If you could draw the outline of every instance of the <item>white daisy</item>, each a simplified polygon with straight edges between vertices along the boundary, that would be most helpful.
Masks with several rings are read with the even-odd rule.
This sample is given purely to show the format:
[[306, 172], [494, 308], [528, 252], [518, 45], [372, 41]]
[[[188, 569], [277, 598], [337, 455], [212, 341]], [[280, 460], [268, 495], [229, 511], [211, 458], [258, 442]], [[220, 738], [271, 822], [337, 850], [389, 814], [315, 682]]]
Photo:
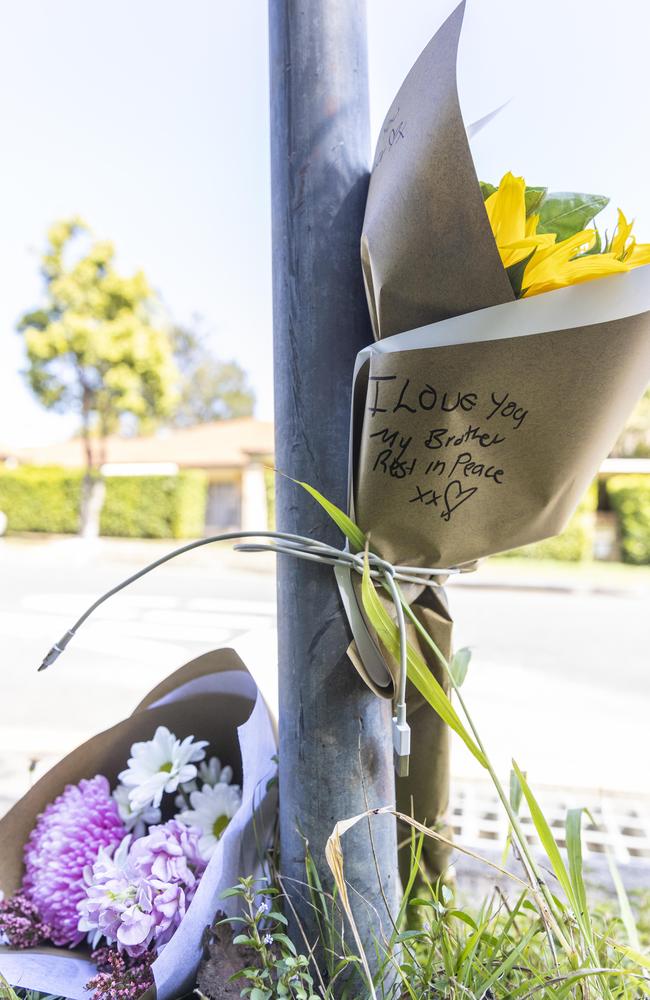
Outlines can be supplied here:
[[127, 768], [119, 776], [120, 782], [129, 789], [129, 800], [134, 810], [140, 810], [150, 805], [156, 808], [160, 806], [163, 794], [175, 792], [181, 784], [191, 781], [196, 777], [197, 769], [196, 764], [204, 759], [207, 741], [194, 741], [192, 735], [181, 741], [164, 726], [159, 726], [156, 731], [152, 740], [133, 744]]
[[160, 823], [161, 819], [161, 810], [149, 804], [140, 809], [134, 808], [131, 802], [129, 789], [124, 785], [120, 784], [115, 789], [112, 796], [117, 805], [119, 815], [128, 831], [133, 833], [134, 839], [144, 836], [148, 827]]
[[191, 808], [180, 813], [176, 818], [186, 825], [200, 829], [202, 833], [199, 843], [199, 850], [205, 861], [210, 859], [226, 827], [241, 805], [241, 791], [238, 786], [219, 782], [214, 786], [206, 785], [199, 791], [193, 791], [190, 795]]
[[204, 785], [208, 785], [213, 787], [220, 783], [227, 784], [231, 784], [233, 777], [233, 769], [229, 766], [222, 767], [221, 763], [218, 757], [211, 757], [208, 761], [204, 761], [199, 764], [197, 780]]
[[214, 787], [219, 783], [231, 784], [233, 777], [233, 769], [229, 766], [222, 767], [218, 757], [212, 757], [208, 760], [201, 762], [198, 767], [197, 778], [180, 786], [179, 793], [175, 799], [176, 808], [180, 811], [187, 807], [191, 793], [206, 785]]

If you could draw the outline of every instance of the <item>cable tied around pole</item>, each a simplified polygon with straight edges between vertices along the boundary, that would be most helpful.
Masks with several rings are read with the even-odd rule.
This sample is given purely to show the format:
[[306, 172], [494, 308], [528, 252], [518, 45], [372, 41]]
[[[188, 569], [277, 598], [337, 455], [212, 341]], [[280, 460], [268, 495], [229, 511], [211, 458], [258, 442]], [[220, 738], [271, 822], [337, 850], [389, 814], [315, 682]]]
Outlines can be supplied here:
[[229, 541], [236, 542], [235, 550], [245, 552], [270, 552], [334, 567], [344, 565], [362, 576], [367, 558], [371, 580], [385, 585], [394, 604], [399, 637], [399, 680], [395, 697], [396, 705], [393, 721], [393, 743], [398, 774], [407, 775], [410, 750], [410, 729], [406, 720], [407, 652], [406, 624], [397, 582], [429, 587], [440, 586], [440, 578], [467, 571], [462, 566], [443, 569], [414, 567], [395, 565], [371, 552], [356, 553], [299, 535], [274, 531], [229, 532], [207, 537], [183, 545], [154, 561], [110, 589], [89, 606], [70, 629], [49, 650], [38, 669], [42, 671], [52, 665], [64, 651], [79, 629], [100, 605], [158, 567], [185, 553], [210, 544]]

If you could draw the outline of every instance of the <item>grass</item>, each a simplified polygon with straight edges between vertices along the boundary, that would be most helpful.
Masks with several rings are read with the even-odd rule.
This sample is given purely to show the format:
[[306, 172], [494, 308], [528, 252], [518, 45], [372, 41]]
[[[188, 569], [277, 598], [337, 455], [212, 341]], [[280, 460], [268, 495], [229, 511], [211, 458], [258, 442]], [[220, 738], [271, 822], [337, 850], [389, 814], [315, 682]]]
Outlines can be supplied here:
[[[635, 894], [622, 906], [612, 898], [593, 907], [588, 914], [595, 948], [592, 961], [581, 961], [575, 916], [564, 906], [563, 927], [577, 944], [573, 956], [557, 948], [548, 934], [548, 928], [527, 886], [509, 894], [496, 886], [486, 899], [465, 905], [448, 885], [424, 881], [419, 864], [424, 834], [414, 832], [411, 839], [412, 863], [410, 881], [395, 931], [389, 939], [375, 939], [373, 957], [348, 946], [343, 928], [346, 917], [345, 898], [337, 888], [332, 894], [324, 890], [311, 858], [307, 856], [304, 892], [313, 907], [322, 953], [317, 963], [302, 926], [292, 941], [277, 923], [279, 905], [285, 900], [287, 912], [295, 917], [295, 909], [284, 893], [281, 879], [272, 887], [260, 882], [252, 893], [250, 878], [231, 891], [247, 900], [248, 915], [241, 922], [248, 929], [234, 940], [248, 950], [248, 965], [243, 967], [236, 983], [251, 1000], [271, 1000], [276, 997], [370, 1000], [590, 1000], [606, 996], [612, 1000], [641, 1000], [649, 995], [650, 980], [634, 960], [623, 953], [633, 935], [638, 948], [647, 949], [650, 944], [650, 891]], [[292, 963], [292, 975], [287, 978], [287, 959]], [[251, 964], [251, 944], [258, 956]], [[265, 908], [265, 892], [270, 902]]]
[[[390, 938], [374, 941], [374, 962], [367, 953], [369, 942], [362, 942], [350, 904], [344, 868], [343, 835], [356, 823], [378, 812], [395, 812], [389, 807], [338, 823], [327, 842], [326, 853], [337, 891], [328, 901], [319, 886], [316, 898], [322, 905], [321, 926], [328, 927], [320, 942], [333, 941], [332, 906], [343, 912], [352, 931], [356, 955], [330, 944], [331, 962], [350, 962], [364, 981], [364, 992], [348, 994], [356, 1000], [454, 998], [526, 1000], [535, 996], [543, 1000], [639, 1000], [650, 995], [650, 958], [641, 952], [641, 934], [621, 881], [613, 868], [620, 912], [615, 922], [604, 921], [600, 911], [589, 904], [583, 873], [582, 846], [582, 809], [568, 810], [565, 829], [566, 857], [562, 853], [523, 770], [514, 761], [508, 791], [498, 775], [461, 690], [470, 653], [462, 650], [449, 663], [410, 607], [391, 576], [371, 575], [368, 540], [358, 538], [358, 527], [348, 525], [341, 511], [334, 518], [356, 551], [365, 546], [362, 598], [365, 613], [388, 655], [406, 668], [409, 677], [442, 720], [455, 731], [489, 776], [509, 822], [509, 849], [522, 875], [511, 873], [512, 880], [522, 888], [513, 906], [502, 896], [490, 898], [475, 914], [458, 908], [448, 888], [425, 883], [416, 898], [410, 898], [414, 885], [422, 883], [419, 861], [424, 836], [440, 839], [440, 835], [404, 815], [393, 813], [412, 827], [412, 867], [400, 914]], [[404, 620], [408, 619], [446, 671], [458, 712], [441, 684], [435, 684], [420, 653], [405, 639]], [[519, 820], [519, 805], [525, 800], [547, 860], [542, 866], [535, 857]], [[384, 589], [396, 605], [394, 618], [377, 598], [376, 585]], [[409, 917], [420, 906], [430, 917], [415, 927]], [[332, 517], [332, 505], [310, 487], [309, 491]], [[322, 996], [346, 996], [346, 991], [329, 994], [330, 985]], [[457, 669], [460, 654], [465, 671]]]

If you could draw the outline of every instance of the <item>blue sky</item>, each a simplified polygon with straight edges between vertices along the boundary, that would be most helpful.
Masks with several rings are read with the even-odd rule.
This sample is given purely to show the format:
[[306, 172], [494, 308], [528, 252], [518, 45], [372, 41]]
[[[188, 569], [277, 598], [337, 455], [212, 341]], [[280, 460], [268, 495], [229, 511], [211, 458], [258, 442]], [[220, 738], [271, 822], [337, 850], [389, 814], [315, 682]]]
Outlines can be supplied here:
[[[46, 412], [35, 403], [21, 380], [22, 348], [14, 329], [17, 316], [39, 301], [38, 257], [47, 227], [56, 218], [81, 213], [99, 235], [114, 240], [123, 269], [143, 268], [178, 322], [199, 313], [214, 332], [214, 349], [224, 358], [234, 357], [247, 368], [258, 397], [257, 415], [272, 416], [267, 0], [114, 0], [109, 4], [79, 0], [25, 0], [3, 5], [0, 20], [0, 115], [3, 142], [0, 242], [0, 333], [3, 363], [0, 367], [0, 442], [18, 446], [66, 438], [75, 422]], [[537, 184], [605, 193], [636, 217], [639, 238], [650, 240], [647, 45], [650, 11], [645, 0], [614, 4], [600, 0], [470, 0], [460, 59], [460, 91], [467, 122], [511, 98], [510, 104], [474, 144], [478, 175], [492, 181], [509, 168]], [[371, 109], [374, 135], [405, 73], [453, 4], [453, 0], [368, 0]]]

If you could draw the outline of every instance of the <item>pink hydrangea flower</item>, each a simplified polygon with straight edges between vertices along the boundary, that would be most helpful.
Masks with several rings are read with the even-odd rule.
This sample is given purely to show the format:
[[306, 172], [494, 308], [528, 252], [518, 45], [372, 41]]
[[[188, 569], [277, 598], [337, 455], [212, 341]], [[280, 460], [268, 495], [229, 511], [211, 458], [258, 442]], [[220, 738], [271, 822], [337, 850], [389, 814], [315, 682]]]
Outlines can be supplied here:
[[206, 865], [198, 850], [199, 831], [171, 820], [164, 824], [151, 828], [148, 835], [133, 841], [127, 836], [115, 852], [101, 851], [95, 863], [85, 871], [86, 895], [78, 904], [79, 932], [87, 934], [94, 948], [103, 940], [136, 959], [153, 948], [158, 952], [170, 940], [181, 921], [194, 894]]
[[109, 783], [104, 776], [98, 775], [92, 779], [80, 781], [78, 785], [69, 785], [61, 795], [43, 811], [23, 850], [26, 871], [21, 892], [35, 905], [42, 922], [48, 926], [52, 942], [57, 946], [76, 945], [84, 938], [79, 930], [77, 905], [85, 895], [84, 869], [95, 861], [99, 848], [110, 851], [122, 841], [126, 831], [110, 792]]

